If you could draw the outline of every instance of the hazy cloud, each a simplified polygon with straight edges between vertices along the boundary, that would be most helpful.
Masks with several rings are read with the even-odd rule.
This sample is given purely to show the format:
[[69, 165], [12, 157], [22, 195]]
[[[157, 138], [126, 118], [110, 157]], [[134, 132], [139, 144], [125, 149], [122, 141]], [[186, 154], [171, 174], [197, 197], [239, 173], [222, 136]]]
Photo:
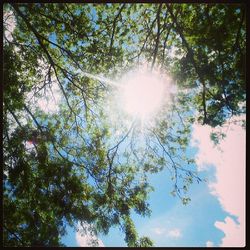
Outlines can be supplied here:
[[179, 229], [176, 228], [168, 231], [168, 236], [172, 238], [180, 238], [181, 237], [181, 233]]
[[180, 238], [181, 236], [181, 230], [178, 228], [169, 229], [164, 227], [155, 227], [153, 230], [154, 233], [161, 236], [173, 238]]
[[206, 242], [206, 247], [213, 247], [214, 246], [213, 242], [209, 241]]
[[166, 229], [164, 228], [157, 227], [153, 229], [154, 233], [158, 235], [162, 235], [166, 233]]

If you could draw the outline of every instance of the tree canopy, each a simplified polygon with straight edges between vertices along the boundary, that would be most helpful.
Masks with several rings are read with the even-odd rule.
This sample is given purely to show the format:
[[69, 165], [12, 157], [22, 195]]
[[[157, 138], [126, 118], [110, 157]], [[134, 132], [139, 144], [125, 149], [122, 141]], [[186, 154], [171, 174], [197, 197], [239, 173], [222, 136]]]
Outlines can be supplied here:
[[[165, 168], [169, 169], [169, 176], [174, 188], [170, 192], [180, 198], [184, 205], [189, 202], [188, 189], [195, 179], [198, 182], [203, 181], [198, 175], [194, 159], [190, 158], [186, 153], [192, 130], [192, 124], [196, 122], [213, 127], [220, 126], [231, 117], [245, 113], [246, 86], [245, 77], [246, 41], [245, 6], [241, 4], [128, 4], [18, 3], [4, 4], [3, 85], [3, 127], [4, 191], [3, 195], [4, 215], [3, 225], [5, 246], [62, 246], [61, 240], [67, 224], [77, 227], [78, 223], [91, 225], [94, 234], [108, 234], [110, 227], [117, 225], [124, 233], [124, 239], [128, 246], [152, 247], [153, 243], [147, 236], [139, 237], [130, 215], [132, 210], [143, 216], [149, 216], [151, 211], [147, 200], [152, 189], [147, 176]], [[122, 103], [116, 95], [118, 91], [108, 83], [107, 79], [117, 82], [127, 72], [141, 66], [145, 61], [150, 72], [160, 71], [164, 75], [169, 75], [177, 89], [169, 98], [169, 103], [162, 106], [157, 115], [145, 124], [138, 119], [133, 119], [121, 110]], [[46, 98], [54, 99], [56, 105], [50, 108]], [[221, 135], [213, 134], [210, 138], [218, 143]], [[47, 111], [37, 104], [42, 100]]]

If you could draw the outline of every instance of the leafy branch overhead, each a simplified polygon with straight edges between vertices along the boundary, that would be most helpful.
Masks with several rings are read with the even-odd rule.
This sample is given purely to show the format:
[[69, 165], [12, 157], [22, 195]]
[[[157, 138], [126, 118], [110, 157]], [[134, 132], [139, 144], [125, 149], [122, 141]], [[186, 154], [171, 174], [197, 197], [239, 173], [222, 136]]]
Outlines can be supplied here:
[[[132, 211], [143, 216], [150, 216], [149, 195], [153, 190], [149, 181], [150, 175], [167, 168], [173, 189], [168, 192], [180, 198], [184, 205], [191, 201], [187, 190], [193, 182], [203, 181], [197, 173], [195, 161], [186, 154], [194, 122], [213, 127], [220, 126], [233, 116], [245, 113], [246, 84], [245, 79], [246, 41], [245, 6], [240, 4], [128, 4], [10, 3], [4, 5], [3, 71], [4, 75], [3, 98], [4, 216], [3, 226], [4, 246], [63, 246], [61, 239], [66, 233], [66, 224], [77, 228], [78, 223], [87, 224], [94, 235], [108, 234], [111, 227], [118, 226], [123, 233], [126, 244], [132, 247], [150, 247], [154, 243], [146, 236], [139, 236], [131, 216]], [[177, 91], [169, 99], [169, 104], [162, 107], [153, 121], [143, 124], [139, 118], [131, 119], [118, 108], [123, 104], [115, 94], [116, 85], [124, 73], [140, 67], [146, 61], [150, 72], [160, 71], [172, 78]], [[217, 144], [226, 135], [213, 133], [210, 138]], [[51, 108], [46, 99], [54, 99], [57, 104]], [[45, 111], [39, 103], [50, 111]]]

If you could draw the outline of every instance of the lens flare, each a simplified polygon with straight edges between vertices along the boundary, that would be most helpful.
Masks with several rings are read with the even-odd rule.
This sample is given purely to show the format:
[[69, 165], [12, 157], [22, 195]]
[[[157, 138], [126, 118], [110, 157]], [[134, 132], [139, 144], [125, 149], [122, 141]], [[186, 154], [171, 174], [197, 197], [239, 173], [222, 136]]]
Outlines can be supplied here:
[[164, 86], [163, 82], [160, 77], [151, 73], [140, 72], [129, 75], [122, 81], [124, 82], [122, 90], [123, 107], [126, 112], [131, 115], [141, 119], [145, 119], [155, 113], [160, 107], [163, 99], [164, 91]]

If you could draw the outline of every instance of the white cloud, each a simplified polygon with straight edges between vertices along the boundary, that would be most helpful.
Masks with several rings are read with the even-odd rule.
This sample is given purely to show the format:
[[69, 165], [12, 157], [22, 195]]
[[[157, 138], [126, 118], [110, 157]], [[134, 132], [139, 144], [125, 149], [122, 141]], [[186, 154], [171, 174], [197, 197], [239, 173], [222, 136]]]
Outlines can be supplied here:
[[214, 243], [210, 241], [207, 241], [206, 243], [206, 247], [213, 247], [214, 245]]
[[[239, 224], [238, 226], [230, 217], [226, 217], [224, 222], [215, 221], [215, 226], [220, 229], [225, 233], [225, 237], [222, 240], [221, 246], [243, 246], [245, 243], [245, 159], [246, 131], [241, 127], [233, 123], [228, 123], [223, 126], [222, 130], [226, 133], [226, 138], [220, 142], [219, 148], [215, 147], [210, 138], [210, 134], [213, 130], [208, 126], [194, 125], [193, 138], [193, 145], [198, 146], [199, 150], [196, 158], [199, 170], [207, 170], [212, 164], [215, 168], [215, 175], [216, 181], [209, 183], [210, 192], [217, 197], [223, 209], [231, 215], [237, 216]], [[235, 119], [235, 122], [246, 117], [242, 116]]]
[[156, 227], [151, 231], [157, 235], [173, 238], [177, 238], [176, 239], [181, 237], [182, 236], [181, 234], [181, 230], [178, 228], [168, 229], [165, 227]]
[[222, 239], [222, 243], [221, 246], [226, 247], [244, 247], [245, 245], [245, 228], [241, 225], [243, 224], [236, 224], [234, 220], [231, 218], [227, 216], [224, 222], [218, 221], [215, 222], [215, 226], [219, 229], [223, 231], [225, 233], [225, 237]]
[[76, 234], [76, 238], [77, 244], [81, 247], [105, 247], [102, 241], [103, 240], [98, 239], [96, 235], [95, 235], [91, 229], [91, 226], [85, 222], [82, 227], [79, 222], [78, 224], [78, 228], [79, 230]]
[[172, 238], [180, 238], [181, 237], [181, 233], [179, 229], [176, 228], [168, 231], [168, 236]]

